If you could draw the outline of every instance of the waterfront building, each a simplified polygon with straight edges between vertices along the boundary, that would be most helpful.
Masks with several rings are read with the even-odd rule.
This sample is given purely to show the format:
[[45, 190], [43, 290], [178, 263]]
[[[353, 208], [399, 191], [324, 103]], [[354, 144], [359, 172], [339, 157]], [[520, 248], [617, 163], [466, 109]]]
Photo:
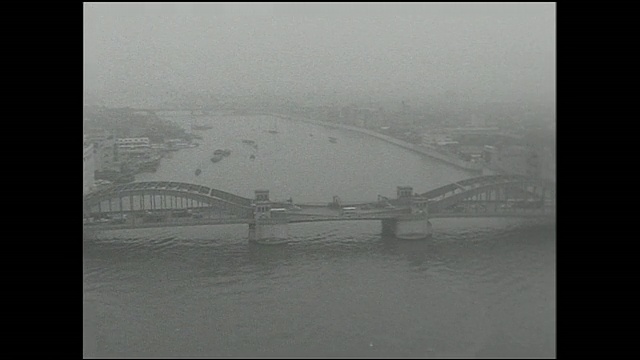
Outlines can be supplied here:
[[116, 144], [118, 149], [121, 150], [133, 149], [150, 148], [150, 139], [147, 137], [141, 137], [137, 138], [120, 138], [116, 139]]

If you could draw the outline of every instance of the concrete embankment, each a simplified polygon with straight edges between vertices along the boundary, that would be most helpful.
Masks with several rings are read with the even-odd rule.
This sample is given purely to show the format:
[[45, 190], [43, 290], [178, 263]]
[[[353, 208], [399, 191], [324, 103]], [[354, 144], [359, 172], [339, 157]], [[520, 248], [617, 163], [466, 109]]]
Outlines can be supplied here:
[[451, 155], [444, 154], [430, 146], [413, 144], [370, 130], [343, 124], [337, 124], [295, 116], [295, 117], [286, 115], [269, 113], [262, 113], [262, 115], [267, 115], [277, 117], [288, 120], [301, 121], [330, 128], [346, 130], [356, 132], [374, 137], [416, 152], [442, 161], [466, 170], [479, 173], [483, 171], [483, 165], [466, 161], [455, 157]]

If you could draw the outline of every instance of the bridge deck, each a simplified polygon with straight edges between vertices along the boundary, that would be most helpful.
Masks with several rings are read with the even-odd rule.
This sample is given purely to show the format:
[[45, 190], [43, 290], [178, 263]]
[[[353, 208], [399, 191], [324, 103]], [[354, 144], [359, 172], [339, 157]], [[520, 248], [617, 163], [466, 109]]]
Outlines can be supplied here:
[[[145, 222], [139, 221], [135, 223], [130, 221], [123, 224], [118, 224], [98, 223], [91, 225], [84, 225], [85, 229], [104, 230], [116, 230], [133, 229], [192, 226], [215, 225], [240, 224], [249, 224], [256, 221], [252, 219], [234, 218], [219, 218], [217, 219], [183, 219], [185, 220], [171, 219], [170, 221], [152, 222]], [[429, 215], [429, 219], [450, 218], [555, 218], [555, 212], [543, 211], [535, 211], [523, 209], [515, 211], [491, 212], [442, 213], [433, 214]], [[396, 218], [399, 214], [385, 214], [383, 215], [327, 216], [307, 216], [297, 217], [293, 216], [288, 219], [288, 223], [330, 222], [341, 221], [376, 221], [387, 219]]]
[[[249, 224], [255, 221], [252, 216], [252, 200], [204, 186], [177, 182], [143, 182], [115, 186], [85, 196], [85, 220], [92, 214], [90, 206], [98, 207], [98, 216], [119, 213], [128, 214], [129, 219], [119, 224], [114, 221], [83, 224], [86, 229], [106, 230], [232, 224]], [[519, 217], [523, 218], [536, 217], [555, 217], [555, 201], [553, 195], [545, 197], [542, 208], [523, 208], [537, 206], [535, 200], [540, 198], [535, 189], [539, 182], [519, 176], [497, 176], [493, 175], [466, 179], [440, 187], [421, 195], [430, 199], [428, 206], [429, 218], [476, 218]], [[343, 206], [355, 206], [359, 208], [357, 214], [342, 216], [339, 209], [327, 207], [328, 203], [317, 203], [297, 204], [300, 209], [288, 212], [288, 223], [340, 221], [379, 220], [399, 217], [410, 211], [406, 199], [381, 202], [376, 201], [352, 203], [343, 203]], [[191, 208], [198, 217], [174, 217], [172, 211], [185, 209], [182, 207], [153, 209], [153, 212], [161, 215], [156, 222], [144, 222], [141, 216], [145, 212], [144, 208], [130, 210], [112, 211], [111, 201], [125, 197], [140, 196], [143, 201], [145, 195], [154, 196], [183, 196], [208, 203], [208, 206]], [[514, 192], [506, 198], [495, 199], [496, 187], [501, 187], [501, 192], [516, 187], [524, 191]], [[102, 201], [109, 201], [108, 211], [101, 211], [100, 205]], [[376, 207], [392, 203], [398, 207], [390, 208]], [[555, 194], [555, 187], [550, 185], [547, 189]], [[495, 192], [492, 200], [490, 191]]]

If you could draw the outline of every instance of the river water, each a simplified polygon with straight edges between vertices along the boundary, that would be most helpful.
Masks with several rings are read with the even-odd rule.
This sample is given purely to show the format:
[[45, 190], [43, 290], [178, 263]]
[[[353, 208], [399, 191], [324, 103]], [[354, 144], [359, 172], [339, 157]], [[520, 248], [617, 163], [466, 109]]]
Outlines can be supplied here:
[[[286, 356], [321, 357], [555, 357], [555, 291], [556, 277], [555, 226], [517, 219], [433, 219], [433, 239], [411, 243], [381, 236], [381, 223], [376, 221], [291, 224], [289, 244], [274, 246], [249, 245], [247, 225], [228, 225], [108, 231], [84, 241], [84, 352], [86, 356], [124, 357], [233, 356], [268, 357]], [[334, 194], [347, 201], [374, 200], [378, 194], [395, 198], [395, 186], [413, 186], [420, 193], [448, 183], [474, 176], [451, 166], [367, 136], [264, 116], [213, 116], [197, 119], [215, 127], [199, 133], [204, 138], [198, 148], [181, 150], [164, 160], [156, 173], [137, 175], [137, 181], [164, 180], [197, 183], [251, 198], [255, 189], [268, 189], [275, 200], [293, 198], [295, 202], [329, 202]], [[232, 155], [215, 164], [208, 161], [215, 149], [231, 149]], [[192, 120], [187, 114], [165, 113], [166, 118], [187, 126]], [[242, 139], [255, 140], [259, 149], [241, 143]], [[337, 137], [337, 143], [329, 143], [328, 136]], [[278, 135], [266, 132], [277, 128]]]

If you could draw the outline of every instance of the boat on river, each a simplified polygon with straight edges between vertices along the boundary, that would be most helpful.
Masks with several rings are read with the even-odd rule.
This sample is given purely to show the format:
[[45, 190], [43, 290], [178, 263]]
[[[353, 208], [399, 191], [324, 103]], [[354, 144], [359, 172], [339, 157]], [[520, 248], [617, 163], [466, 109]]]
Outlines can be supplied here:
[[225, 150], [219, 149], [214, 151], [214, 156], [219, 156], [226, 157], [230, 155], [231, 153], [232, 152], [228, 149], [223, 149]]
[[224, 158], [224, 155], [220, 154], [214, 154], [214, 155], [210, 160], [212, 163], [216, 163], [220, 161]]

